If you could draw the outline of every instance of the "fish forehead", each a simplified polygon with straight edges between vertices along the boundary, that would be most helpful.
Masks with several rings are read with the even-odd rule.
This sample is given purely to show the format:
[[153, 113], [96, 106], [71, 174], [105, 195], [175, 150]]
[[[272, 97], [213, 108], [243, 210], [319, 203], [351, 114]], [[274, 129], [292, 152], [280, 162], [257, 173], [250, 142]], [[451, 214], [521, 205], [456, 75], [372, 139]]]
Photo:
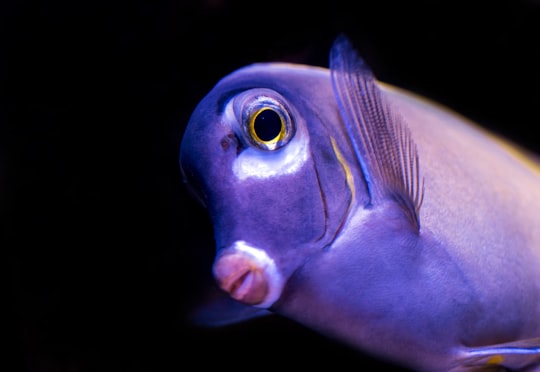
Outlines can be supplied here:
[[271, 89], [285, 96], [291, 97], [310, 96], [327, 99], [331, 98], [330, 102], [334, 101], [330, 78], [330, 74], [328, 69], [320, 67], [288, 63], [256, 63], [239, 69], [233, 72], [219, 81], [212, 91], [218, 91], [225, 92], [220, 102], [220, 108], [223, 110], [225, 102], [233, 94], [239, 91], [257, 88], [266, 88]]
[[[334, 99], [328, 69], [317, 67], [302, 65], [279, 63], [258, 63], [238, 69], [221, 79], [205, 97], [198, 104], [190, 118], [181, 145], [181, 157], [195, 150], [195, 146], [201, 147], [205, 145], [209, 136], [214, 135], [211, 129], [222, 123], [221, 117], [224, 115], [227, 104], [235, 95], [250, 89], [265, 88], [273, 90], [288, 99], [301, 100], [305, 103], [311, 101], [308, 97], [324, 100], [325, 103], [333, 103]], [[295, 105], [301, 109], [304, 105]]]

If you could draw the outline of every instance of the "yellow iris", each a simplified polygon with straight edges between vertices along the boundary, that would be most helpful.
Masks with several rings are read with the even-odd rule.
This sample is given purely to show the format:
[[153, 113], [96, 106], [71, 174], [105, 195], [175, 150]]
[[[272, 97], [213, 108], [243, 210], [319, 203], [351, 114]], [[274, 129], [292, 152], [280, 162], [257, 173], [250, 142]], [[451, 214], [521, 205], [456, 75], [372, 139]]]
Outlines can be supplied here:
[[257, 142], [266, 145], [274, 145], [285, 138], [286, 132], [285, 119], [275, 110], [269, 107], [262, 107], [254, 112], [252, 116], [250, 117], [248, 127], [250, 136]]

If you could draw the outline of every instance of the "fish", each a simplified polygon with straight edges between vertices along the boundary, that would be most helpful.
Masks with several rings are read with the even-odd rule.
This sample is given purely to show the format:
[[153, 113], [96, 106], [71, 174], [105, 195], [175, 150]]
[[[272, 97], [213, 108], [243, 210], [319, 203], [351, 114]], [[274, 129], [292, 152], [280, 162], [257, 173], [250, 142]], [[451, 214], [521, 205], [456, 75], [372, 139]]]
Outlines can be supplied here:
[[346, 35], [338, 35], [329, 51], [329, 68], [282, 62], [258, 62], [240, 68], [221, 79], [196, 106], [188, 122], [180, 144], [179, 163], [184, 182], [208, 212], [212, 224], [216, 250], [212, 271], [219, 293], [228, 299], [205, 313], [203, 322], [221, 325], [275, 313], [370, 356], [418, 371], [486, 371], [515, 370], [540, 371], [540, 176], [540, 164], [534, 154], [440, 104], [399, 87], [379, 81]]

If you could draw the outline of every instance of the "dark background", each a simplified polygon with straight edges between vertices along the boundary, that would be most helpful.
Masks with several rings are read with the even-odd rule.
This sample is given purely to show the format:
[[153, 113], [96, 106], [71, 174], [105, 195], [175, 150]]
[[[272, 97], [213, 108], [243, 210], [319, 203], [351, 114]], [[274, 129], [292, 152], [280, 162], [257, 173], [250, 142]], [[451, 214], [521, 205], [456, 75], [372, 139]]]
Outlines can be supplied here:
[[215, 363], [242, 371], [262, 367], [317, 367], [326, 362], [335, 369], [369, 370], [381, 364], [284, 319], [271, 318], [216, 330], [193, 327], [184, 317], [208, 283], [213, 253], [212, 230], [204, 210], [191, 199], [182, 185], [177, 158], [183, 129], [198, 100], [224, 75], [250, 62], [278, 60], [326, 66], [329, 47], [337, 33], [345, 31], [381, 80], [413, 90], [441, 102], [534, 151], [539, 151], [540, 55], [540, 2], [532, 0], [486, 1], [357, 1], [353, 8], [347, 1], [310, 2], [275, 1], [271, 2], [214, 0], [198, 1], [67, 1], [7, 0], [0, 4], [0, 207], [2, 251], [4, 322], [7, 346], [6, 371], [168, 371], [212, 367]]

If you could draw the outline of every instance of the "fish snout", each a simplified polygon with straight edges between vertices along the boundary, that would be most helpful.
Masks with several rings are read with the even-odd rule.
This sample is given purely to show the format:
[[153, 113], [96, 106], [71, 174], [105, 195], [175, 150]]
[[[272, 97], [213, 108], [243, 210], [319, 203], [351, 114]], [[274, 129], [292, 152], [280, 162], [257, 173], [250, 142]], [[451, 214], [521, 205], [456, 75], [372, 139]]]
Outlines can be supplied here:
[[226, 292], [234, 299], [246, 304], [265, 308], [269, 307], [278, 299], [281, 294], [283, 286], [283, 282], [282, 277], [277, 270], [274, 260], [271, 259], [266, 252], [258, 248], [253, 247], [242, 241], [238, 241], [229, 249], [217, 258], [214, 264], [213, 269], [214, 276], [220, 288]]

